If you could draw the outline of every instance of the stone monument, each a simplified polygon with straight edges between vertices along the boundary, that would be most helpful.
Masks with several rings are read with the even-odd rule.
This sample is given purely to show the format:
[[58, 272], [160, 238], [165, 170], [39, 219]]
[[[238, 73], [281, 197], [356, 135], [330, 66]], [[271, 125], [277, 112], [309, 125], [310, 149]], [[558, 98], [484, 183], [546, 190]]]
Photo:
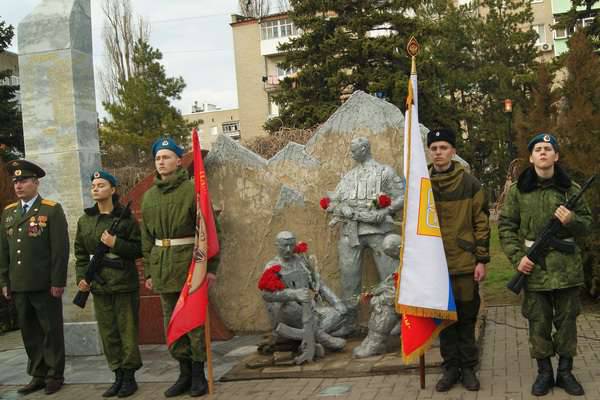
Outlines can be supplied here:
[[[89, 176], [100, 164], [93, 68], [90, 0], [43, 0], [18, 26], [18, 38], [22, 109], [26, 158], [37, 163], [45, 169], [48, 177], [42, 180], [40, 192], [45, 197], [59, 201], [65, 210], [69, 225], [70, 240], [74, 240], [78, 218], [82, 215], [84, 207], [92, 204], [89, 192]], [[65, 337], [67, 354], [99, 354], [101, 350], [91, 304], [81, 311], [71, 304], [75, 291], [74, 269], [71, 264], [64, 297]]]

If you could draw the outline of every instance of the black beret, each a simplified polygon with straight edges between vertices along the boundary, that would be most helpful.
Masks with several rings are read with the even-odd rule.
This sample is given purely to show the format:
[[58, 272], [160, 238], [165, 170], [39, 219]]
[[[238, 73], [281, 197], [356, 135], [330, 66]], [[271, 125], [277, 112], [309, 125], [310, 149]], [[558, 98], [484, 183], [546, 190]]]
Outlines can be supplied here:
[[427, 146], [429, 147], [433, 142], [440, 141], [445, 141], [449, 143], [454, 147], [456, 143], [455, 134], [452, 130], [445, 128], [440, 128], [442, 129], [437, 129], [429, 131], [427, 137]]

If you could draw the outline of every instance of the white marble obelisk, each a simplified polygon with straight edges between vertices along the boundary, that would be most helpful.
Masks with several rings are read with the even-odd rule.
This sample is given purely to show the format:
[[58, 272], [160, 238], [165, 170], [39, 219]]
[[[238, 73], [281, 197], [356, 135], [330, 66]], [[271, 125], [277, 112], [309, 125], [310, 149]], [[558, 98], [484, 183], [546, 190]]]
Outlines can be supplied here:
[[[41, 181], [40, 193], [43, 197], [55, 200], [62, 204], [68, 220], [71, 245], [75, 236], [77, 220], [82, 214], [83, 208], [91, 205], [89, 176], [100, 164], [93, 68], [90, 0], [43, 0], [18, 26], [18, 38], [22, 109], [26, 158], [39, 164], [48, 174]], [[74, 264], [71, 256], [66, 293], [63, 298], [64, 307], [66, 348], [68, 354], [98, 353], [99, 349], [93, 315], [91, 300], [83, 312], [71, 303], [75, 290]], [[85, 339], [80, 344], [78, 337]]]

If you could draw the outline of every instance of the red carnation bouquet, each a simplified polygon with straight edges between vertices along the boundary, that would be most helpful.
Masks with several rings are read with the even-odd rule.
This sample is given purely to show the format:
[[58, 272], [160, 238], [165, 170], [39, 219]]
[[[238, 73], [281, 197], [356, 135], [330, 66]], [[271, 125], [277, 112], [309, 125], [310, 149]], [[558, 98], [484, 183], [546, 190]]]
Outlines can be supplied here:
[[321, 198], [319, 203], [321, 208], [324, 210], [326, 210], [328, 209], [331, 202], [331, 199], [328, 197], [325, 197]]
[[258, 283], [258, 289], [273, 292], [285, 289], [285, 284], [281, 280], [281, 275], [279, 274], [281, 270], [281, 265], [273, 265], [264, 271]]
[[294, 253], [299, 254], [305, 253], [308, 251], [308, 247], [307, 243], [301, 241], [297, 243], [294, 249]]
[[399, 274], [396, 272], [395, 271], [392, 275], [394, 281], [394, 285], [395, 289], [398, 289], [399, 281]]
[[377, 198], [373, 200], [373, 204], [375, 208], [380, 209], [388, 207], [391, 205], [392, 200], [390, 196], [384, 193], [380, 193], [377, 197]]

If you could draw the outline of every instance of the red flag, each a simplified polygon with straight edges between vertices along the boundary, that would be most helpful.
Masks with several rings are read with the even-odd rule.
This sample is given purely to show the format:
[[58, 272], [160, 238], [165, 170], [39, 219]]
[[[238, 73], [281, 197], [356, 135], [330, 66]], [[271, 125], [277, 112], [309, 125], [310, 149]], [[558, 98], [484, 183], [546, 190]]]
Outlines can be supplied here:
[[208, 303], [208, 281], [206, 277], [208, 260], [219, 252], [219, 246], [213, 212], [210, 200], [205, 171], [197, 132], [195, 128], [192, 133], [194, 162], [194, 171], [197, 213], [196, 214], [196, 231], [193, 258], [190, 265], [185, 283], [171, 317], [167, 331], [167, 343], [169, 347], [181, 337], [197, 327], [203, 326], [205, 322]]

